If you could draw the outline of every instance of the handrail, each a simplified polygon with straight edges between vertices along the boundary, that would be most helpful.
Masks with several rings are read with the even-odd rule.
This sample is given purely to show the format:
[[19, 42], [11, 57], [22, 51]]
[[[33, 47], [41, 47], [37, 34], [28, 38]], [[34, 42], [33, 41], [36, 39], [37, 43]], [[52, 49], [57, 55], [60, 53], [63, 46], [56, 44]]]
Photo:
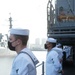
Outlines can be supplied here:
[[42, 65], [42, 74], [40, 75], [44, 75], [44, 61], [41, 61], [43, 62], [36, 66], [36, 68], [37, 68]]
[[75, 33], [75, 31], [70, 31], [66, 30], [68, 31], [62, 30], [64, 31], [58, 31], [48, 32], [51, 33], [73, 33], [71, 34]]
[[42, 63], [38, 65], [37, 64], [36, 68], [42, 65]]

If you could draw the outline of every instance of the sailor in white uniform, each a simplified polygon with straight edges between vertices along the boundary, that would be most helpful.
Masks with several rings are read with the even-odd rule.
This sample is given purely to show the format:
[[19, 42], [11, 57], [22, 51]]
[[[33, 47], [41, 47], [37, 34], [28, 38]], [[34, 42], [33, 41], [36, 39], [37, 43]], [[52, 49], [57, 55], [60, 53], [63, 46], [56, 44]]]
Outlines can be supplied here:
[[17, 55], [14, 60], [12, 66], [11, 74], [9, 75], [37, 75], [36, 72], [36, 64], [39, 62], [35, 56], [27, 47], [27, 43], [29, 36], [29, 30], [27, 29], [11, 29], [10, 31], [10, 35], [8, 43], [8, 48], [13, 51], [16, 51], [17, 53]]
[[54, 50], [53, 49], [56, 45], [56, 39], [52, 38], [48, 38], [45, 45], [45, 49], [49, 50], [48, 51], [46, 59], [46, 75], [59, 75], [59, 73], [61, 70], [61, 66], [58, 56], [59, 56], [57, 52]]
[[63, 58], [63, 49], [61, 48], [61, 44], [57, 44], [56, 47], [52, 48], [59, 54], [59, 61], [62, 62]]
[[62, 65], [63, 59], [63, 50], [60, 43], [56, 45], [57, 46], [52, 49], [54, 50], [58, 53], [58, 57], [61, 64], [61, 71], [59, 75], [62, 75], [63, 71]]

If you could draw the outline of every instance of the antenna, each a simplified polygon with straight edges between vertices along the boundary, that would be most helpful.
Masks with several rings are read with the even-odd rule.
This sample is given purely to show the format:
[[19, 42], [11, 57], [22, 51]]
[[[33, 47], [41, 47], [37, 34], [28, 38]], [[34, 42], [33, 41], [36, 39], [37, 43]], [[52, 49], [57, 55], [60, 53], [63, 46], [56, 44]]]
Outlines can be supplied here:
[[9, 18], [9, 24], [10, 22], [9, 29], [13, 28], [12, 27], [12, 20], [11, 13], [9, 13], [10, 17]]

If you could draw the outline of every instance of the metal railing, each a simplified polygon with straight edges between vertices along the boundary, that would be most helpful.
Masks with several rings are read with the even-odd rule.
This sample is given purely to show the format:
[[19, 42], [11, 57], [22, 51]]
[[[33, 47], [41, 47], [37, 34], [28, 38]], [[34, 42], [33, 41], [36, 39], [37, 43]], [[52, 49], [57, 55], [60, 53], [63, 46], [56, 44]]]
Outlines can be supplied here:
[[40, 66], [42, 66], [42, 74], [40, 75], [44, 75], [44, 61], [41, 61], [43, 62], [39, 64], [35, 67], [38, 68]]

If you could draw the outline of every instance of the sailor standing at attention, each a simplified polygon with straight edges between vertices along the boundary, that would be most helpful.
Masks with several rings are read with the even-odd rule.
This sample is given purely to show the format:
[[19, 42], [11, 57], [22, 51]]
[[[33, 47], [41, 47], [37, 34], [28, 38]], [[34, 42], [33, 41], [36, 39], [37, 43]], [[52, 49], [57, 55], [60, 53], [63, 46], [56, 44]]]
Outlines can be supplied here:
[[38, 62], [38, 61], [34, 54], [27, 48], [27, 44], [29, 37], [29, 30], [27, 29], [10, 29], [10, 34], [8, 44], [8, 48], [13, 51], [16, 51], [17, 53], [17, 55], [14, 60], [12, 66], [11, 74], [9, 75], [36, 75], [36, 65]]
[[60, 70], [61, 66], [58, 56], [58, 53], [54, 50], [53, 49], [56, 45], [56, 39], [52, 38], [48, 38], [45, 45], [45, 49], [49, 50], [48, 51], [46, 59], [46, 75], [59, 75]]
[[61, 64], [61, 68], [59, 74], [60, 75], [62, 75], [64, 72], [62, 67], [63, 59], [63, 52], [62, 45], [59, 43], [56, 45], [57, 46], [52, 49], [54, 50], [58, 53], [58, 57]]

